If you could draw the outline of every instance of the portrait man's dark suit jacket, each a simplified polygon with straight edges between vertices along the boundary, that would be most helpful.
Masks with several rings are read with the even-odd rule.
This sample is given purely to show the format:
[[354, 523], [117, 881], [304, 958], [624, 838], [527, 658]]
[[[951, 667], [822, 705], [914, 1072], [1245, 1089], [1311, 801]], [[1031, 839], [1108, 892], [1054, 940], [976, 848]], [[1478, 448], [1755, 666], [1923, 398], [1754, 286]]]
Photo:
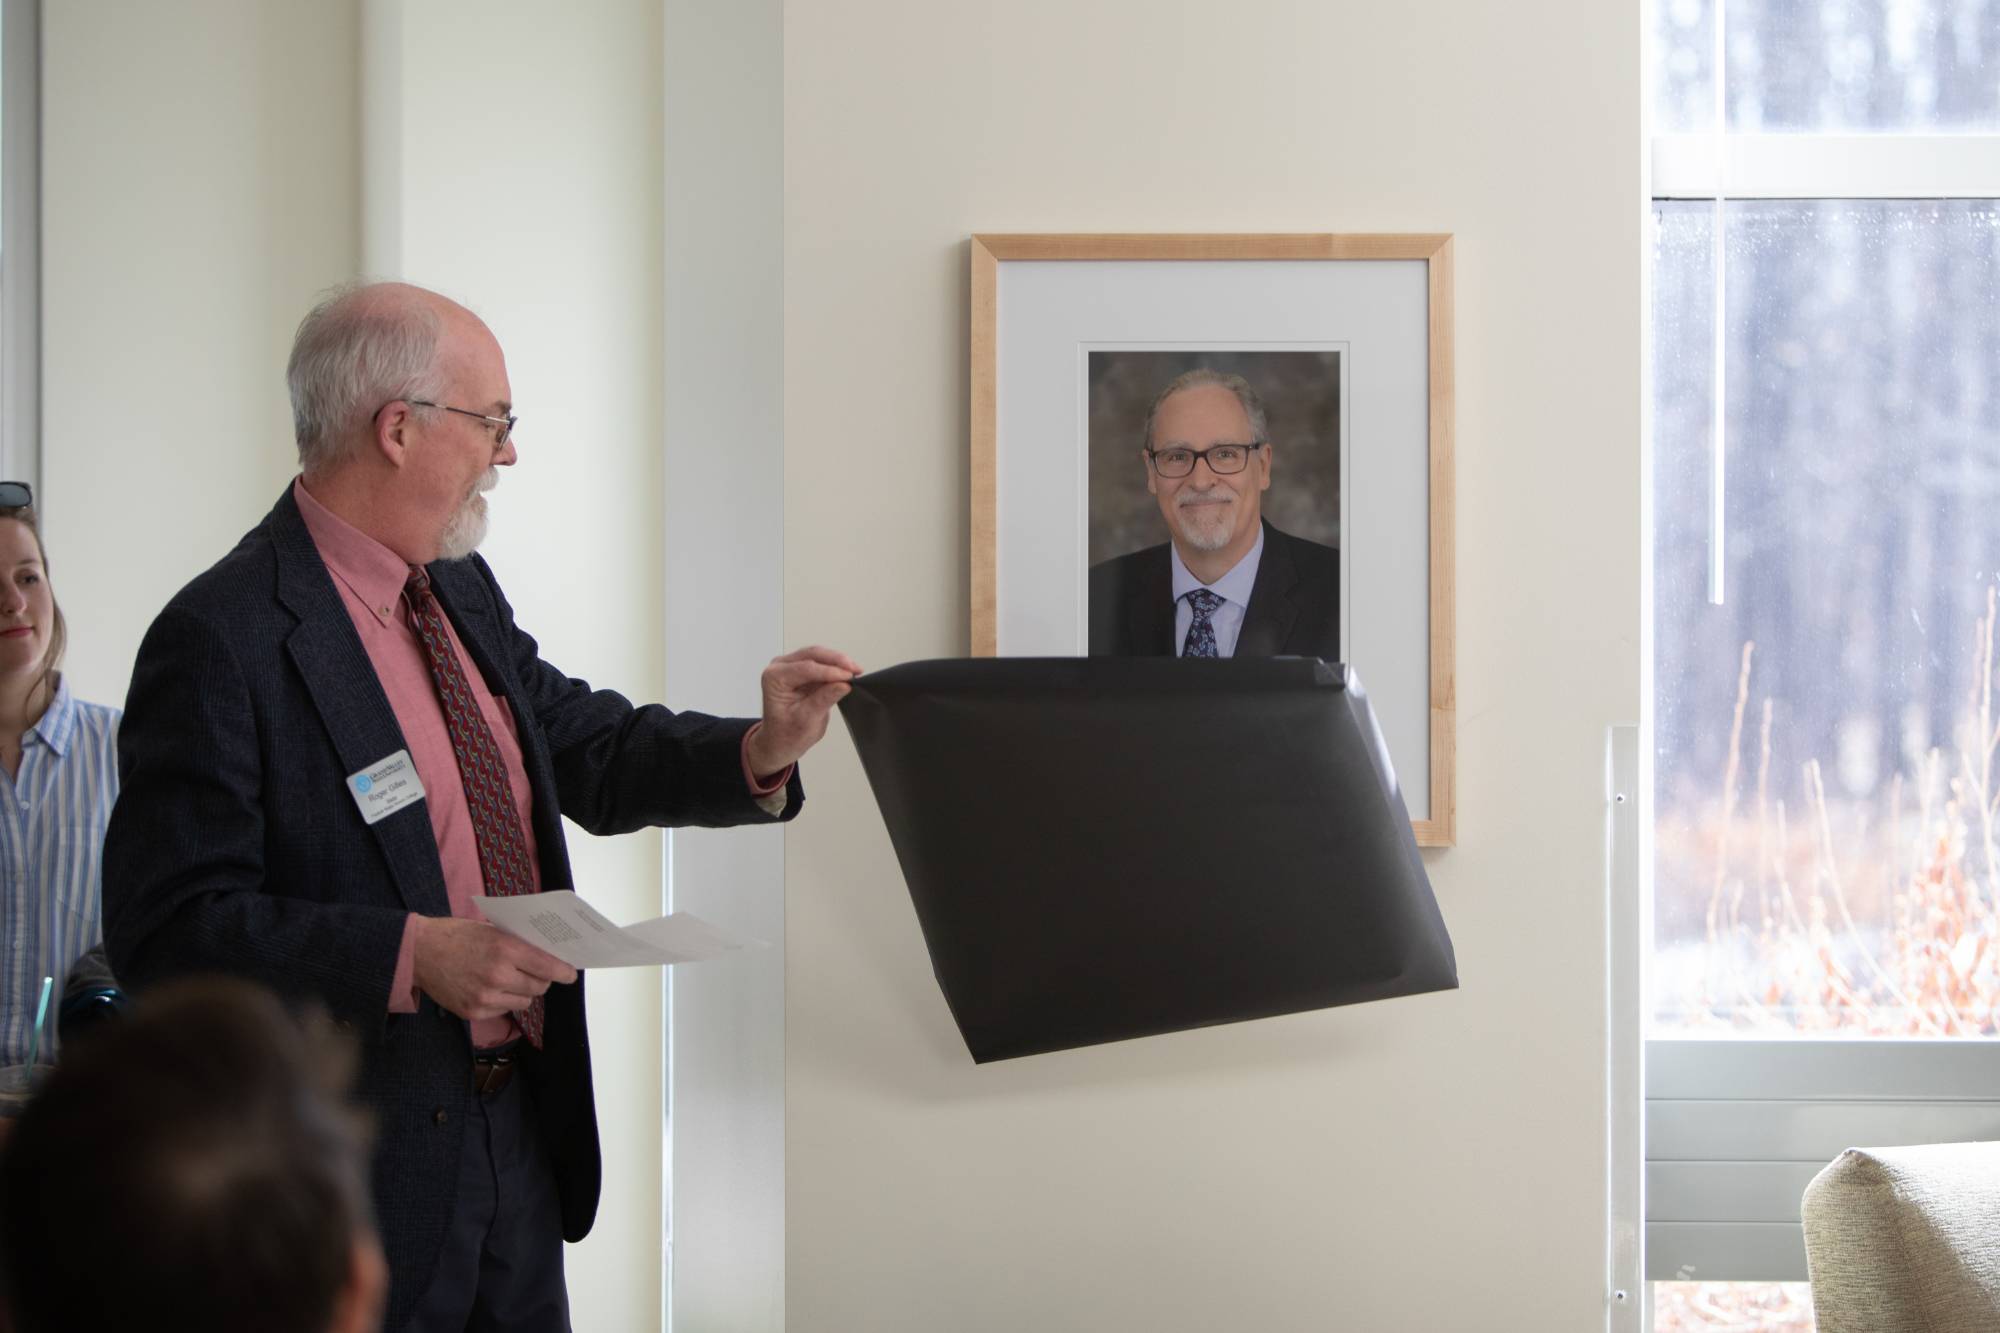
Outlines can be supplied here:
[[[1264, 546], [1234, 656], [1315, 656], [1330, 662], [1339, 662], [1339, 552], [1330, 547], [1286, 534], [1264, 522]], [[1170, 543], [1164, 543], [1092, 566], [1088, 582], [1089, 654], [1102, 656], [1148, 656], [1177, 654]]]
[[[345, 779], [407, 746], [383, 689], [289, 491], [229, 555], [178, 593], [149, 629], [138, 656], [119, 740], [122, 795], [110, 822], [103, 863], [104, 929], [116, 975], [136, 988], [182, 973], [224, 972], [253, 978], [296, 1000], [320, 1002], [363, 1048], [359, 1095], [376, 1112], [375, 1199], [392, 1274], [388, 1328], [399, 1327], [429, 1279], [451, 1212], [472, 1081], [469, 1026], [423, 996], [416, 1014], [389, 1014], [389, 991], [407, 913], [450, 915], [429, 813], [420, 800], [366, 825]], [[600, 835], [650, 826], [776, 823], [797, 813], [804, 796], [795, 771], [779, 817], [760, 809], [744, 783], [739, 744], [752, 722], [642, 707], [569, 678], [542, 660], [480, 557], [428, 566], [434, 590], [491, 690], [511, 702], [533, 800], [533, 826], [544, 890], [573, 888], [560, 816]], [[577, 1241], [591, 1228], [602, 1180], [581, 978], [547, 992], [544, 1050], [528, 1054], [524, 1069], [558, 1181], [564, 1238]]]

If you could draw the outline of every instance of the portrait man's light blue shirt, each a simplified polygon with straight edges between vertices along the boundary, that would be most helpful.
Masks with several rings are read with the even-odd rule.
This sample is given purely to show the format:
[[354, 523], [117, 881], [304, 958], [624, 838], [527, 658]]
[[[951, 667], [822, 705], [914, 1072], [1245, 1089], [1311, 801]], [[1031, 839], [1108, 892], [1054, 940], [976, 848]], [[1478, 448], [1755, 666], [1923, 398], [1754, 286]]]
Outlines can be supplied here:
[[1172, 572], [1172, 590], [1175, 601], [1175, 654], [1181, 655], [1194, 616], [1187, 594], [1204, 587], [1222, 599], [1222, 603], [1210, 616], [1219, 657], [1233, 657], [1247, 610], [1265, 542], [1261, 521], [1253, 546], [1239, 562], [1213, 584], [1204, 584], [1186, 567], [1176, 545], [1169, 543]]

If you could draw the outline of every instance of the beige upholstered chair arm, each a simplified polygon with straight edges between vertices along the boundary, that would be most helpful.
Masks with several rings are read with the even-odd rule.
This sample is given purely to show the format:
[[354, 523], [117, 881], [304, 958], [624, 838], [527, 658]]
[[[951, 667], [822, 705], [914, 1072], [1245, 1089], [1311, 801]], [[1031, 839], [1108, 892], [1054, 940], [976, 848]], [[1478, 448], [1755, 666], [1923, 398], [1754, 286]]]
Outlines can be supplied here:
[[1802, 1211], [1818, 1333], [1987, 1333], [2000, 1328], [2000, 1142], [1848, 1150], [1817, 1175], [1804, 1192]]

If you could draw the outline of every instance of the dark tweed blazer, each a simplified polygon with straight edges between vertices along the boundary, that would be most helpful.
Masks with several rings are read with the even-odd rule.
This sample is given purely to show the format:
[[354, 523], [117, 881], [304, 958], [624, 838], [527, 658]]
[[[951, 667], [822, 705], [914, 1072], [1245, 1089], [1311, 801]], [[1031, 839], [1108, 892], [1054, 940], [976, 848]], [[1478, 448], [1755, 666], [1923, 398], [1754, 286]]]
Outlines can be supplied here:
[[[361, 1096], [376, 1114], [375, 1200], [392, 1276], [389, 1328], [399, 1327], [428, 1282], [450, 1214], [471, 1083], [469, 1026], [424, 997], [416, 1014], [390, 1015], [386, 1005], [407, 913], [450, 914], [438, 851], [421, 801], [367, 826], [346, 787], [345, 777], [407, 746], [387, 699], [288, 488], [269, 515], [222, 560], [183, 589], [152, 624], [137, 657], [119, 741], [122, 792], [110, 822], [103, 863], [104, 926], [111, 962], [123, 982], [138, 989], [181, 973], [225, 972], [253, 978], [296, 1000], [322, 1003], [362, 1044]], [[795, 774], [782, 816], [767, 815], [747, 792], [738, 747], [751, 722], [643, 707], [565, 676], [541, 659], [481, 558], [430, 565], [433, 588], [489, 687], [512, 704], [532, 796], [543, 888], [572, 889], [561, 815], [600, 835], [654, 826], [774, 823], [795, 816], [804, 796]], [[601, 1170], [581, 981], [547, 993], [545, 1048], [525, 1069], [560, 1186], [562, 1234], [574, 1241], [588, 1232], [598, 1203]]]
[[[1336, 549], [1283, 533], [1265, 522], [1263, 551], [1235, 651], [1239, 657], [1312, 656], [1336, 663], [1342, 659], [1339, 638], [1339, 553]], [[1175, 611], [1169, 543], [1164, 543], [1092, 566], [1088, 584], [1089, 654], [1111, 656], [1175, 655], [1179, 647], [1174, 640]]]

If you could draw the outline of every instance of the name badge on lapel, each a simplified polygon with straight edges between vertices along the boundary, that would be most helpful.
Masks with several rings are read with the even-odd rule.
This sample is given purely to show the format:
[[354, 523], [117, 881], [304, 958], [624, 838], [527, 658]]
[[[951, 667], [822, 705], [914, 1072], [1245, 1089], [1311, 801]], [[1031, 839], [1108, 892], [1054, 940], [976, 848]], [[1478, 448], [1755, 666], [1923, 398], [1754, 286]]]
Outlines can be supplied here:
[[408, 752], [405, 748], [348, 777], [346, 783], [366, 824], [372, 825], [405, 806], [424, 799], [425, 792]]

